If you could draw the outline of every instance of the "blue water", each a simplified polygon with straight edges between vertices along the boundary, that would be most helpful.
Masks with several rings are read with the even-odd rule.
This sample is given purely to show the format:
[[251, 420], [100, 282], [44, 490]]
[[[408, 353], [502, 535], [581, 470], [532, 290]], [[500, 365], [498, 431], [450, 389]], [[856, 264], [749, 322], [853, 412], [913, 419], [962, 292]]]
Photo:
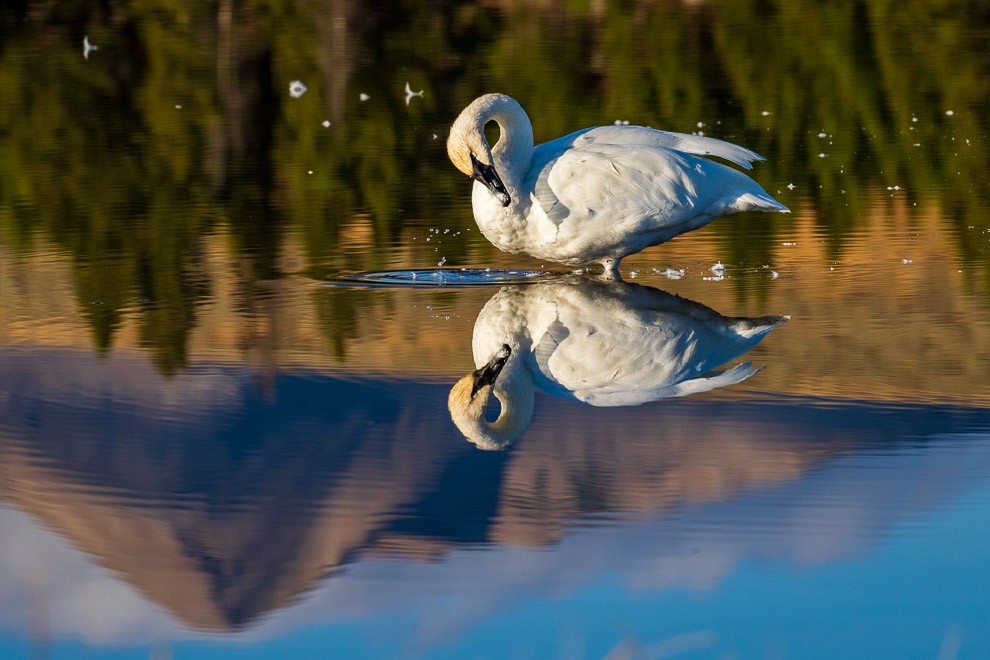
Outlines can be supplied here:
[[[990, 652], [983, 614], [990, 604], [985, 561], [990, 484], [990, 418], [983, 409], [929, 405], [895, 406], [772, 396], [748, 401], [677, 399], [631, 408], [595, 408], [543, 395], [524, 442], [506, 452], [478, 452], [434, 412], [444, 408], [447, 386], [360, 378], [343, 381], [313, 374], [279, 376], [270, 391], [256, 390], [245, 371], [211, 368], [197, 375], [236, 383], [228, 398], [174, 411], [165, 404], [98, 395], [73, 407], [34, 398], [30, 378], [7, 390], [6, 445], [64, 493], [78, 497], [40, 510], [85, 507], [81, 524], [104, 530], [109, 516], [127, 529], [164, 525], [187, 549], [215, 547], [216, 577], [209, 578], [226, 630], [195, 616], [204, 604], [197, 588], [165, 610], [140, 595], [162, 593], [154, 577], [174, 558], [164, 546], [127, 559], [129, 540], [100, 569], [76, 543], [93, 548], [85, 529], [53, 533], [13, 508], [0, 511], [4, 527], [4, 629], [38, 630], [30, 638], [5, 636], [4, 657], [50, 651], [56, 656], [137, 657], [170, 649], [178, 657], [317, 655], [331, 648], [343, 655], [438, 657], [596, 657], [625, 648], [648, 657], [683, 651], [686, 657], [715, 655], [809, 657], [929, 657], [957, 646], [965, 658]], [[579, 487], [567, 500], [535, 498], [518, 478], [548, 458]], [[797, 468], [749, 470], [730, 458], [756, 436], [764, 463], [794, 464]], [[327, 432], [370, 414], [371, 425], [358, 435]], [[722, 471], [724, 478], [693, 485], [682, 477], [699, 470]], [[23, 373], [33, 355], [6, 355], [6, 373]], [[272, 609], [272, 593], [303, 589]], [[229, 534], [258, 539], [258, 545], [228, 544]], [[104, 428], [103, 434], [68, 436], [69, 429]], [[343, 560], [337, 568], [318, 564], [325, 552]], [[162, 577], [194, 586], [185, 570]], [[86, 360], [96, 370], [130, 365]], [[730, 436], [713, 435], [721, 426], [734, 429]], [[33, 411], [13, 423], [13, 410]], [[177, 386], [161, 380], [163, 396]], [[613, 436], [621, 419], [626, 438]]]
[[[954, 449], [933, 446], [931, 455], [911, 449], [891, 455], [847, 458], [809, 478], [808, 488], [827, 489], [865, 481], [891, 469], [904, 478], [923, 460], [942, 461], [964, 441], [966, 457], [984, 472], [969, 483], [950, 485], [930, 507], [899, 507], [900, 497], [878, 491], [844, 514], [869, 518], [877, 505], [893, 515], [853, 529], [832, 529], [811, 517], [805, 529], [766, 530], [767, 539], [738, 522], [735, 528], [698, 532], [706, 517], [727, 515], [698, 505], [669, 525], [659, 521], [579, 533], [549, 550], [492, 549], [455, 551], [441, 565], [374, 562], [348, 570], [339, 586], [322, 585], [291, 611], [261, 625], [260, 631], [219, 639], [167, 643], [178, 657], [269, 657], [273, 655], [317, 655], [329, 649], [341, 654], [448, 657], [494, 657], [601, 656], [620, 647], [651, 655], [681, 650], [689, 657], [709, 657], [730, 653], [745, 657], [936, 657], [957, 648], [961, 657], [983, 657], [990, 648], [984, 617], [990, 585], [984, 569], [985, 546], [972, 540], [988, 538], [985, 514], [990, 503], [990, 485], [983, 475], [990, 457], [990, 436], [986, 432], [966, 438], [944, 438]], [[728, 505], [738, 518], [787, 510], [802, 489], [785, 487]], [[51, 647], [56, 656], [96, 652], [102, 657], [143, 657], [150, 649], [144, 643], [127, 651], [60, 641]], [[697, 555], [715, 560], [714, 571], [691, 576]], [[668, 563], [659, 580], [644, 567]], [[352, 601], [335, 623], [332, 605]], [[26, 650], [24, 642], [7, 642], [4, 651]], [[536, 578], [532, 583], [519, 580], [520, 573]], [[334, 597], [333, 592], [350, 590], [351, 595]], [[420, 589], [403, 589], [402, 584], [420, 585]]]

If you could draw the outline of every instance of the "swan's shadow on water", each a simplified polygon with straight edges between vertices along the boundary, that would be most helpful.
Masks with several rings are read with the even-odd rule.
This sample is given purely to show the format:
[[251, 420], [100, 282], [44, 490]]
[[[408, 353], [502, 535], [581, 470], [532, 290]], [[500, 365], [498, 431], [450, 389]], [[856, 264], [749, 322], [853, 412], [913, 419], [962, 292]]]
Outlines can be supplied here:
[[[788, 316], [727, 317], [702, 304], [645, 285], [572, 275], [541, 282], [505, 285], [485, 304], [474, 324], [472, 347], [476, 370], [465, 375], [452, 388], [447, 402], [453, 422], [467, 439], [482, 449], [506, 449], [526, 430], [533, 413], [535, 390], [597, 406], [628, 406], [704, 392], [742, 382], [760, 371], [746, 362], [723, 371], [717, 369], [752, 349], [770, 332], [786, 321]], [[490, 419], [492, 399], [498, 399], [500, 411], [495, 419]]]
[[384, 286], [397, 287], [410, 286], [414, 287], [431, 286], [475, 286], [517, 284], [550, 281], [569, 276], [570, 272], [540, 270], [476, 268], [435, 268], [431, 269], [393, 270], [341, 274], [330, 280], [329, 284], [339, 286]]

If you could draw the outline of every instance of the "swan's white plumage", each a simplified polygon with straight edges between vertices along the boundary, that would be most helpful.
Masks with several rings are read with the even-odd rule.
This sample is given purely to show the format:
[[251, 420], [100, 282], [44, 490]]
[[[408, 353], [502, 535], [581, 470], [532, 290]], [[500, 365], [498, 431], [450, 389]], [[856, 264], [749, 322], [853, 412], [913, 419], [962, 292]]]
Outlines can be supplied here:
[[[623, 406], [698, 393], [742, 382], [759, 371], [747, 362], [717, 374], [711, 371], [748, 351], [787, 317], [726, 318], [708, 307], [650, 287], [618, 282], [569, 278], [564, 280], [503, 288], [485, 305], [475, 322], [472, 349], [479, 369], [506, 345], [512, 353], [492, 391], [503, 403], [498, 428], [493, 429], [477, 415], [485, 406], [452, 393], [450, 411], [463, 434], [483, 448], [500, 448], [508, 445], [525, 426], [512, 424], [512, 433], [505, 432], [517, 406], [528, 424], [535, 389], [598, 406]], [[466, 391], [464, 380], [454, 390]]]
[[658, 130], [648, 127], [624, 125], [620, 126], [602, 126], [583, 129], [535, 148], [558, 148], [558, 143], [580, 149], [596, 144], [649, 146], [666, 148], [702, 157], [714, 156], [727, 160], [748, 170], [752, 168], [752, 163], [765, 160], [759, 154], [744, 147], [711, 137]]
[[758, 371], [747, 365], [712, 377], [710, 371], [750, 350], [786, 318], [776, 316], [754, 319], [724, 317], [706, 306], [656, 289], [633, 284], [566, 279], [562, 281], [504, 288], [489, 301], [476, 319], [472, 347], [476, 362], [487, 361], [505, 342], [513, 347], [512, 361], [522, 362], [534, 377], [536, 386], [550, 393], [599, 406], [632, 405], [699, 392], [743, 381]]
[[[639, 126], [607, 126], [584, 129], [533, 148], [531, 121], [516, 100], [501, 94], [486, 94], [469, 105], [454, 122], [448, 141], [448, 154], [457, 167], [470, 175], [471, 156], [496, 170], [510, 197], [507, 207], [483, 182], [476, 182], [472, 196], [475, 219], [486, 238], [503, 250], [572, 265], [602, 264], [613, 274], [621, 258], [703, 226], [721, 215], [752, 210], [785, 212], [789, 211], [744, 173], [705, 158], [713, 155], [749, 169], [761, 157], [748, 149], [709, 137], [667, 132]], [[502, 133], [494, 148], [490, 148], [483, 133], [488, 121], [496, 121]]]

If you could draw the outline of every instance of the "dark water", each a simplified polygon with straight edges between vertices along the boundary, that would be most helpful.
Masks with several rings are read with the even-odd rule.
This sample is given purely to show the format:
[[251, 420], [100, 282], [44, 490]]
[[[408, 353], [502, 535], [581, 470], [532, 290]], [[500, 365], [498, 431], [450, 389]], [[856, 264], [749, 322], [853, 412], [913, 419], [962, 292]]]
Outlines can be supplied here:
[[[120, 3], [13, 3], [0, 13], [0, 657], [865, 657], [990, 657], [990, 412], [990, 159], [989, 152], [990, 14], [978, 4], [889, 3], [472, 3], [218, 2], [190, 8], [136, 1]], [[538, 143], [588, 125], [625, 121], [729, 139], [765, 155], [752, 176], [793, 211], [790, 216], [737, 215], [623, 261], [624, 284], [498, 251], [482, 238], [470, 215], [470, 182], [447, 161], [444, 144], [450, 122], [472, 98], [494, 89], [515, 96], [532, 116]], [[493, 441], [471, 436], [447, 410], [450, 387], [494, 354], [503, 336], [538, 347], [509, 409], [514, 428]], [[730, 328], [757, 334], [725, 339]]]

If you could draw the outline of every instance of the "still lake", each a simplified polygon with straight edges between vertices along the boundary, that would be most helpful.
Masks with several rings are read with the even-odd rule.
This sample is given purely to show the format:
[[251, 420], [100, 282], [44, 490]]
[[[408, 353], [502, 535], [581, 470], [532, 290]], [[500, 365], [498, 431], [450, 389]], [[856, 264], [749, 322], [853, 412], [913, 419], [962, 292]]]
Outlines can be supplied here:
[[[990, 12], [976, 3], [853, 2], [835, 6], [809, 2], [387, 2], [373, 10], [344, 0], [211, 2], [192, 9], [158, 1], [49, 3], [24, 0], [0, 9], [0, 658], [87, 657], [990, 658], [990, 106]], [[731, 140], [765, 156], [750, 174], [792, 214], [737, 214], [622, 261], [623, 283], [497, 251], [473, 224], [469, 182], [446, 159], [449, 124], [469, 101], [490, 90], [511, 94], [528, 110], [539, 143], [586, 126], [626, 122]], [[730, 324], [770, 316], [790, 318], [722, 364], [723, 379], [688, 392], [629, 387], [625, 406], [601, 393], [578, 394], [536, 378], [531, 420], [501, 451], [484, 451], [464, 438], [447, 409], [451, 386], [476, 367], [472, 336], [496, 322], [525, 337], [548, 327], [562, 343], [581, 328], [629, 365], [694, 359], [682, 349], [702, 318]], [[415, 283], [362, 280], [367, 271], [436, 271]], [[648, 318], [670, 341], [624, 332], [631, 318]], [[492, 282], [455, 286], [461, 269], [493, 269]], [[596, 364], [566, 365], [593, 380]]]

